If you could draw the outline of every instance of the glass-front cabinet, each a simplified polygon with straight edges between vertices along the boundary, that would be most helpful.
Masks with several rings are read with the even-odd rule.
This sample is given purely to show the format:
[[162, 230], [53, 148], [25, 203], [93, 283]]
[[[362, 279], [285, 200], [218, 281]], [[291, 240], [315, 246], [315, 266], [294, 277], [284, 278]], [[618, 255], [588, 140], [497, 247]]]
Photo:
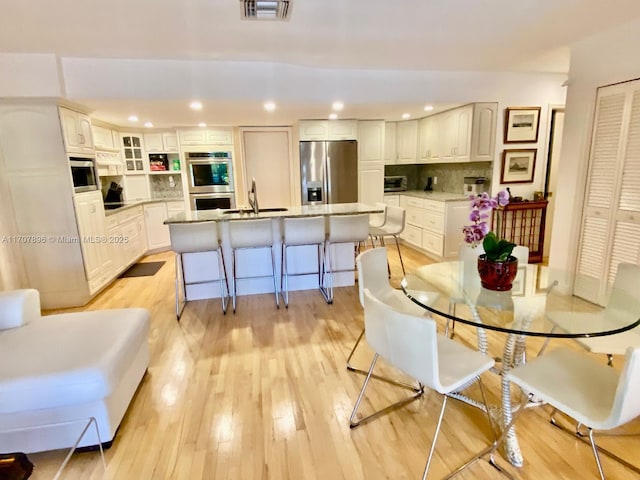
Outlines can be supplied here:
[[121, 137], [122, 139], [123, 151], [125, 163], [125, 168], [127, 173], [144, 173], [145, 171], [143, 158], [144, 156], [142, 138], [141, 134], [133, 134], [123, 133]]

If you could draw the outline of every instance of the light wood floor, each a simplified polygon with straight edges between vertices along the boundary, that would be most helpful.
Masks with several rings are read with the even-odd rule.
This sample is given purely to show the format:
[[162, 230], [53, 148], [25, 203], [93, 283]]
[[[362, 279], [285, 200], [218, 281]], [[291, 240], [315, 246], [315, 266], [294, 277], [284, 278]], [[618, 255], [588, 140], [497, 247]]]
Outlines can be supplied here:
[[[148, 372], [131, 404], [112, 447], [106, 453], [108, 468], [105, 475], [96, 452], [75, 453], [63, 476], [68, 479], [96, 479], [337, 480], [417, 479], [421, 476], [442, 400], [432, 391], [410, 405], [351, 431], [347, 422], [364, 377], [345, 370], [345, 359], [364, 323], [356, 286], [336, 289], [334, 305], [327, 305], [318, 291], [292, 292], [289, 309], [276, 309], [271, 294], [238, 298], [237, 314], [222, 315], [219, 300], [189, 302], [180, 323], [174, 319], [173, 253], [168, 252], [146, 257], [144, 261], [167, 261], [154, 277], [120, 279], [83, 309], [89, 310], [126, 307], [144, 307], [150, 309], [152, 322], [150, 337], [151, 360]], [[510, 472], [523, 479], [598, 479], [590, 448], [549, 425], [546, 408], [528, 410], [517, 425], [526, 464], [520, 470], [509, 466]], [[447, 409], [429, 478], [439, 478], [490, 442], [490, 431], [484, 415], [472, 408], [451, 400]], [[50, 479], [65, 456], [65, 450], [29, 455], [35, 464], [34, 479]], [[405, 394], [379, 382], [370, 386], [369, 396], [361, 408], [365, 413]], [[639, 465], [640, 442], [639, 438], [604, 438], [601, 443]], [[484, 462], [479, 462], [458, 479], [503, 478]], [[638, 478], [630, 471], [603, 456], [604, 469], [610, 479]], [[408, 270], [432, 260], [404, 247], [404, 257]], [[488, 373], [484, 378], [493, 402], [499, 396], [499, 377]], [[372, 353], [364, 343], [353, 363], [366, 368]], [[398, 284], [401, 270], [394, 250], [389, 250], [394, 285]], [[475, 332], [461, 325], [456, 328], [459, 341], [475, 342]], [[500, 354], [503, 337], [495, 335], [490, 339], [493, 352]], [[468, 392], [479, 399], [477, 386]], [[531, 341], [531, 352], [540, 344]], [[500, 454], [498, 462], [507, 464]]]

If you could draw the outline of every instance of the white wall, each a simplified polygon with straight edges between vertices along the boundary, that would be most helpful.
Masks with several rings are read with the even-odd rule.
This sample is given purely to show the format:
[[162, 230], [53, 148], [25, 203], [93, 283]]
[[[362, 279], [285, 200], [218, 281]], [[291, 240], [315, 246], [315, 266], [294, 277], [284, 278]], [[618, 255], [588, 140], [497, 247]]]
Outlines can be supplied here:
[[[571, 67], [569, 75], [561, 161], [558, 168], [559, 185], [556, 194], [556, 211], [553, 223], [553, 234], [549, 262], [551, 268], [558, 271], [569, 272], [573, 270], [576, 262], [581, 214], [588, 167], [589, 151], [597, 88], [602, 86], [640, 78], [640, 58], [636, 49], [640, 43], [640, 21], [636, 20], [625, 25], [601, 34], [590, 37], [572, 46], [571, 53]], [[563, 279], [565, 285], [572, 283], [572, 275], [566, 274]]]
[[63, 88], [62, 77], [59, 70], [56, 56], [52, 54], [18, 54], [0, 53], [0, 97], [58, 97], [63, 95]]

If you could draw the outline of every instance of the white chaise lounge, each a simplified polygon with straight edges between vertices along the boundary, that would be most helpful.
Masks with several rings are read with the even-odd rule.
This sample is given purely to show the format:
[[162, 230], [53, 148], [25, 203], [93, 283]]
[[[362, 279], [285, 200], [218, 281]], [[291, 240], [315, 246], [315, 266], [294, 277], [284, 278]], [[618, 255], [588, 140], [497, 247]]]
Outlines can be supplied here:
[[[77, 440], [84, 424], [92, 417], [96, 418], [102, 443], [110, 443], [149, 364], [148, 336], [149, 326], [149, 313], [146, 309], [133, 308], [69, 313], [41, 316], [39, 295], [36, 290], [29, 289], [0, 292], [0, 452], [32, 452], [71, 447]], [[90, 427], [79, 446], [97, 445], [98, 439], [94, 429]], [[76, 420], [77, 424], [54, 427], [45, 426]]]

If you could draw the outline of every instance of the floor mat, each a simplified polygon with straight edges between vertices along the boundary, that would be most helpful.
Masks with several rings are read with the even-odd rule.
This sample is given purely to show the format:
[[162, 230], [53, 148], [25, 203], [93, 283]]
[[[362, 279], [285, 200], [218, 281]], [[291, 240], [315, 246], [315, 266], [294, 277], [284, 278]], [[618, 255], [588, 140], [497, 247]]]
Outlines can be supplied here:
[[160, 261], [158, 262], [147, 262], [137, 263], [132, 266], [122, 274], [121, 274], [120, 278], [134, 277], [153, 276], [164, 265], [165, 261]]

